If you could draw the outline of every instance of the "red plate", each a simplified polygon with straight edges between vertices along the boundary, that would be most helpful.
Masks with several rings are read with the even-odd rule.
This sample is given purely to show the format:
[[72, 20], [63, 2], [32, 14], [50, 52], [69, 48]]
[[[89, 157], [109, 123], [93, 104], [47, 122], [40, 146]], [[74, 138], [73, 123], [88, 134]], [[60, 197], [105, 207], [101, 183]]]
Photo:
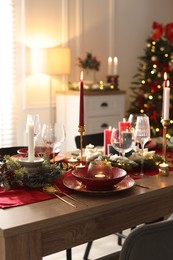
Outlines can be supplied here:
[[97, 193], [102, 194], [109, 193], [113, 193], [121, 191], [123, 191], [127, 190], [131, 188], [135, 185], [135, 180], [128, 176], [127, 176], [120, 182], [117, 185], [113, 186], [113, 189], [103, 190], [92, 190], [90, 189], [85, 185], [81, 182], [78, 181], [73, 175], [69, 174], [68, 175], [64, 177], [63, 182], [64, 185], [68, 188], [76, 191], [88, 193]]

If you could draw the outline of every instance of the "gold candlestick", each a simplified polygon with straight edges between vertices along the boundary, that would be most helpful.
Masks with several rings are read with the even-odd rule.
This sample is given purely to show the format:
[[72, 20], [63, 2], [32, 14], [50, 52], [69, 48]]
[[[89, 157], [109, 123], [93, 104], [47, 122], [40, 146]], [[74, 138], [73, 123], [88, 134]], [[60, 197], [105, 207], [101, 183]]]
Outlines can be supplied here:
[[78, 131], [80, 134], [80, 147], [81, 153], [80, 160], [82, 163], [83, 159], [83, 135], [85, 131], [85, 126], [78, 126]]
[[166, 136], [167, 132], [167, 128], [170, 124], [170, 120], [166, 120], [162, 119], [161, 121], [163, 126], [163, 143], [162, 154], [164, 162], [166, 162], [166, 153], [167, 143]]

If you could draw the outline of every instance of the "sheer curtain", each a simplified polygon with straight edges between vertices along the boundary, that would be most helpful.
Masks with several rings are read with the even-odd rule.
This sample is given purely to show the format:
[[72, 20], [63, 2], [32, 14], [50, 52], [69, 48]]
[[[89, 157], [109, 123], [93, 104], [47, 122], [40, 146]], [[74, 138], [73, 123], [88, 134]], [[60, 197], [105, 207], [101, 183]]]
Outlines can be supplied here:
[[15, 145], [16, 141], [16, 101], [15, 90], [16, 68], [15, 64], [16, 60], [15, 51], [15, 26], [16, 22], [15, 11], [13, 0], [0, 0], [0, 26], [1, 30], [0, 51], [0, 147], [4, 147], [11, 146]]

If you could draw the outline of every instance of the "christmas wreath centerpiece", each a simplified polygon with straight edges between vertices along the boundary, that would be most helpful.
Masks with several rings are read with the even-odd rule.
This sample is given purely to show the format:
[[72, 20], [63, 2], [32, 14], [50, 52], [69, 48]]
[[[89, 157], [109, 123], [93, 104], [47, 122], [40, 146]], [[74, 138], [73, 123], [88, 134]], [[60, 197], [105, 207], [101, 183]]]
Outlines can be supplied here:
[[54, 182], [60, 178], [64, 169], [64, 165], [63, 163], [59, 163], [51, 164], [48, 160], [44, 160], [42, 166], [38, 167], [32, 169], [32, 174], [28, 172], [26, 168], [22, 166], [20, 162], [16, 160], [14, 160], [8, 155], [3, 158], [0, 163], [0, 181], [1, 187], [2, 187], [7, 190], [12, 189], [10, 188], [25, 187], [34, 188], [43, 187], [43, 186]]

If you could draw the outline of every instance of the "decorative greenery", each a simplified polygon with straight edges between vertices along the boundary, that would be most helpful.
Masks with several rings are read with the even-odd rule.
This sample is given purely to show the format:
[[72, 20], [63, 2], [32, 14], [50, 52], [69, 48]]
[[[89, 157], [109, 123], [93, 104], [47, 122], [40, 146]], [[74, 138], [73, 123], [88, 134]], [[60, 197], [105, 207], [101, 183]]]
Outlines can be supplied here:
[[[133, 151], [132, 153], [133, 154], [128, 157], [123, 157], [116, 154], [114, 155], [100, 155], [94, 160], [99, 160], [103, 161], [103, 160], [111, 162], [111, 165], [114, 167], [118, 167], [123, 169], [127, 171], [131, 171], [140, 169], [142, 157], [142, 155], [140, 151], [138, 151], [142, 149], [140, 149], [138, 147], [137, 151]], [[151, 151], [147, 152], [147, 150], [144, 154], [144, 170], [153, 170], [157, 168], [159, 164], [163, 162], [163, 158], [159, 155], [154, 153], [154, 151]]]
[[97, 57], [92, 55], [92, 53], [88, 52], [87, 51], [86, 57], [83, 59], [82, 60], [79, 56], [78, 61], [78, 66], [84, 69], [90, 69], [94, 70], [99, 71], [100, 66], [100, 62], [97, 58]]
[[3, 188], [7, 190], [11, 188], [15, 188], [21, 186], [23, 186], [31, 188], [36, 188], [41, 187], [47, 184], [49, 184], [59, 179], [64, 169], [64, 167], [63, 163], [54, 164], [50, 164], [50, 162], [46, 160], [45, 159], [41, 167], [39, 167], [32, 169], [32, 173], [27, 171], [26, 167], [21, 166], [20, 162], [16, 160], [14, 160], [9, 156], [5, 156], [3, 160], [1, 161], [0, 166], [0, 183]]
[[[94, 83], [89, 84], [84, 82], [84, 91], [94, 91], [92, 92], [97, 91], [114, 91], [118, 90], [117, 87], [116, 87], [112, 84], [108, 83], [104, 83], [101, 81], [98, 83], [92, 84]], [[69, 82], [69, 89], [75, 91], [79, 91], [79, 83], [77, 82]]]
[[164, 72], [166, 72], [170, 81], [170, 86], [171, 90], [170, 97], [170, 126], [168, 131], [171, 136], [173, 133], [172, 127], [173, 121], [173, 56], [173, 23], [170, 23], [163, 27], [161, 24], [154, 22], [153, 25], [153, 31], [152, 35], [148, 38], [146, 42], [146, 46], [144, 52], [144, 56], [138, 58], [142, 61], [140, 61], [137, 74], [134, 76], [134, 80], [131, 87], [132, 95], [131, 93], [132, 100], [131, 105], [128, 111], [128, 114], [136, 114], [143, 113], [147, 114], [150, 118], [151, 131], [152, 137], [158, 137], [163, 135], [163, 128], [161, 122], [162, 111], [163, 93], [163, 88]]

